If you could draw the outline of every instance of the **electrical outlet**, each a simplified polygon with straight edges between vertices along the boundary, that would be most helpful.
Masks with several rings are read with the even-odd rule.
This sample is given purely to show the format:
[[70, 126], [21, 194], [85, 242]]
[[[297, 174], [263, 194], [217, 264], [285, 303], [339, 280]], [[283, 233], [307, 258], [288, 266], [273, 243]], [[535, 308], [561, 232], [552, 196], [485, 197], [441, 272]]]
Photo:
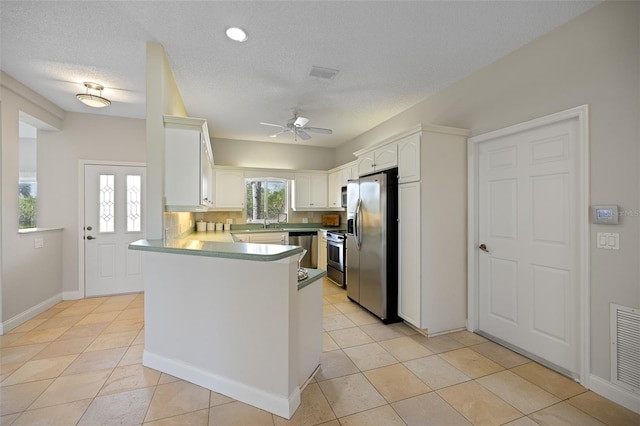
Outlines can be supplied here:
[[306, 223], [304, 224], [308, 223], [308, 219], [307, 217], [303, 217], [302, 219], [302, 223]]
[[36, 249], [43, 248], [44, 244], [44, 242], [43, 238], [38, 238], [34, 239], [34, 248]]

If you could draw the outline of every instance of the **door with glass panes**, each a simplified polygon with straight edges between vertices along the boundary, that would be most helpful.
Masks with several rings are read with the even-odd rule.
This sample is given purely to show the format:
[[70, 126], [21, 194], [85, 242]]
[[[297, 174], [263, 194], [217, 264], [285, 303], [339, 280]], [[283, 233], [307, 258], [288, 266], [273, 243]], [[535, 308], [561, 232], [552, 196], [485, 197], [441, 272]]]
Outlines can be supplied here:
[[145, 190], [145, 166], [98, 165], [86, 164], [84, 170], [84, 213], [85, 293], [86, 297], [139, 292], [143, 290], [143, 276], [141, 252], [128, 250], [128, 246], [131, 242], [144, 238], [145, 232], [143, 217]]

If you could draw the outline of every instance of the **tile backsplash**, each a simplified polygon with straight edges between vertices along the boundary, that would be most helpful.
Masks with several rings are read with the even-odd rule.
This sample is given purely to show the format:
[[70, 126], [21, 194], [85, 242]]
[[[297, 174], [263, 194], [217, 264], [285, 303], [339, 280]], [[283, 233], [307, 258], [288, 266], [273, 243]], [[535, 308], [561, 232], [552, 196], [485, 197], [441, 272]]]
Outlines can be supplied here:
[[[233, 211], [229, 212], [164, 212], [164, 226], [167, 238], [179, 238], [194, 231], [196, 222], [202, 220], [206, 222], [227, 223], [229, 219], [234, 224], [246, 224], [245, 211]], [[288, 223], [305, 223], [305, 218], [307, 223], [321, 223], [323, 215], [329, 213], [338, 213], [340, 216], [340, 224], [346, 223], [346, 212], [310, 211], [303, 212], [289, 211]]]

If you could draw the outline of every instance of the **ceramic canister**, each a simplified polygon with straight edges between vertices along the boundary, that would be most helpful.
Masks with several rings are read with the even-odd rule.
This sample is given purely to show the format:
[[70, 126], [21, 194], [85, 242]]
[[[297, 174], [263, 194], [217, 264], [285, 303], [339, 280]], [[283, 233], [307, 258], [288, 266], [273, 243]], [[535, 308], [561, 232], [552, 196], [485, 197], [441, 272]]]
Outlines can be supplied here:
[[207, 225], [207, 231], [215, 231], [215, 226], [216, 226], [215, 222], [208, 222]]

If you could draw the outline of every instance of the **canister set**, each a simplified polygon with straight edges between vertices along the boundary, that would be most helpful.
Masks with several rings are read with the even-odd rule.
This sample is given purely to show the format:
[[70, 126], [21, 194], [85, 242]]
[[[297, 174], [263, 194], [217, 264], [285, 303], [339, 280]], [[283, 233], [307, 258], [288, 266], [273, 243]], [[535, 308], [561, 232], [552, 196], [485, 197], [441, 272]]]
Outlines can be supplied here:
[[[215, 231], [223, 231], [225, 227], [223, 223], [208, 222], [200, 221], [196, 223], [196, 232]], [[226, 224], [227, 228], [231, 228], [229, 224]]]

